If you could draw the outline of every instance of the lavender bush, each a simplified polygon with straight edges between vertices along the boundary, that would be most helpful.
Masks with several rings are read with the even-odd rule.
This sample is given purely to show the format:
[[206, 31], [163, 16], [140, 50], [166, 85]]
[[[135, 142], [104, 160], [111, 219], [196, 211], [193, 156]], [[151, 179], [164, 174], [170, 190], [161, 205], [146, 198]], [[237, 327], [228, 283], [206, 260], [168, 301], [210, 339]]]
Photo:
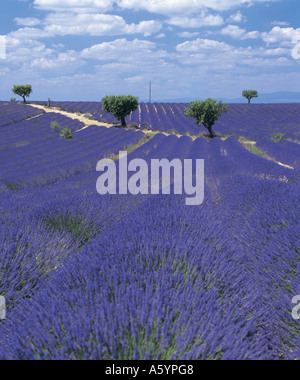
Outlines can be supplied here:
[[[96, 193], [96, 162], [140, 141], [144, 133], [94, 126], [75, 133], [72, 142], [63, 141], [50, 127], [52, 115], [39, 115], [40, 124], [30, 124], [34, 119], [3, 128], [3, 149], [0, 153], [0, 295], [6, 297], [7, 319], [0, 322], [0, 359], [59, 359], [70, 360], [93, 359], [208, 359], [281, 359], [300, 359], [300, 324], [292, 318], [291, 298], [300, 293], [299, 258], [300, 172], [298, 168], [290, 169], [249, 152], [234, 137], [226, 140], [168, 136], [160, 133], [129, 154], [128, 158], [143, 158], [149, 163], [152, 158], [205, 159], [205, 202], [199, 207], [185, 207], [184, 195], [102, 196]], [[267, 147], [272, 146], [277, 157], [295, 157], [299, 145], [288, 142], [272, 143], [261, 141]], [[28, 144], [17, 147], [9, 128], [14, 126], [22, 130], [22, 124], [28, 133]], [[169, 113], [173, 108], [175, 118], [180, 115], [185, 105], [169, 106]], [[41, 133], [29, 132], [35, 126]]]

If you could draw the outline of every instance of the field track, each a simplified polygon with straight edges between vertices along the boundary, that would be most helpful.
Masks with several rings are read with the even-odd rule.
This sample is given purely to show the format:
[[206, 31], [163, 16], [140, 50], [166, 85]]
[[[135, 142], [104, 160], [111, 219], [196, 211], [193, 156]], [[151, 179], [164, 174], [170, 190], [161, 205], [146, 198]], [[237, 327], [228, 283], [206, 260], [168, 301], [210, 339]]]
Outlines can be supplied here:
[[[93, 125], [102, 126], [109, 128], [113, 127], [116, 125], [88, 119], [85, 115], [78, 115], [77, 113], [64, 111], [56, 107], [48, 107], [40, 105], [34, 104], [30, 104], [30, 106], [43, 110], [48, 113], [53, 112], [70, 118], [84, 123], [85, 127], [75, 132], [76, 133], [80, 132]], [[269, 157], [265, 154], [265, 158], [271, 160], [279, 165], [292, 170], [294, 169], [292, 166], [284, 164]], [[256, 145], [256, 141], [254, 141], [243, 138], [241, 142], [251, 145]], [[174, 135], [180, 138], [185, 135], [177, 133], [172, 133], [172, 134], [164, 132], [159, 132], [166, 136]], [[148, 130], [142, 130], [146, 134], [153, 134], [153, 132]], [[198, 137], [196, 136], [189, 136], [194, 140]], [[222, 140], [226, 140], [226, 138], [221, 138]]]
[[[0, 102], [0, 295], [6, 298], [6, 319], [0, 322], [0, 360], [30, 359], [71, 360], [173, 359], [184, 360], [255, 360], [300, 359], [300, 325], [294, 318], [292, 301], [300, 288], [300, 186], [300, 148], [297, 136], [299, 123], [288, 108], [282, 107], [290, 117], [274, 118], [271, 128], [264, 120], [258, 126], [257, 121], [269, 107], [252, 107], [258, 116], [249, 126], [240, 108], [236, 124], [245, 124], [245, 130], [232, 126], [234, 111], [217, 134], [225, 137], [211, 139], [189, 135], [194, 130], [196, 135], [206, 130], [187, 124], [182, 112], [173, 117], [171, 112], [177, 105], [156, 107], [162, 111], [169, 108], [169, 114], [156, 113], [163, 124], [154, 124], [156, 114], [148, 112], [147, 105], [142, 105], [138, 128], [119, 128], [109, 113], [95, 121], [87, 103], [85, 108], [76, 104], [64, 111], [15, 103]], [[116, 178], [116, 193], [102, 195], [98, 193], [99, 173], [96, 169], [98, 161], [107, 158], [113, 159], [117, 174], [123, 170], [118, 157], [120, 151], [128, 151], [128, 163], [141, 159], [149, 170], [153, 160], [205, 160], [204, 180], [189, 176], [184, 177], [184, 192], [180, 195], [171, 181], [171, 194], [121, 192]], [[128, 171], [128, 184], [141, 184], [150, 190], [151, 173], [144, 174], [137, 183], [137, 173]], [[205, 194], [203, 203], [187, 208], [186, 199], [195, 196], [201, 201], [201, 188]], [[276, 143], [270, 137], [276, 133], [285, 133], [285, 138]], [[71, 130], [73, 139], [64, 139], [61, 132], [67, 128]], [[197, 184], [194, 194], [189, 187], [195, 179]], [[225, 132], [234, 128], [234, 137]], [[277, 107], [271, 107], [277, 116]]]

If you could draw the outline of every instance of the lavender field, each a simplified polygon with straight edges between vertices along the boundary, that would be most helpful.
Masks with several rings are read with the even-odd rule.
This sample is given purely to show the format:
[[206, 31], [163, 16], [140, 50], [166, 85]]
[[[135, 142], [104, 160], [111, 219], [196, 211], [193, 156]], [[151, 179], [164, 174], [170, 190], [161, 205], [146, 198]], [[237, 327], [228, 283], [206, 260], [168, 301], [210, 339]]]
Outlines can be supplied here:
[[[251, 140], [257, 141], [263, 138], [270, 138], [277, 133], [282, 133], [286, 139], [300, 140], [300, 104], [296, 103], [290, 104], [229, 104], [229, 112], [223, 116], [216, 124], [215, 129], [219, 135], [229, 137], [237, 137], [242, 136]], [[140, 103], [139, 109], [126, 118], [127, 122], [138, 126], [142, 129], [149, 129], [153, 131], [158, 131], [170, 133], [186, 134], [198, 136], [204, 133], [196, 126], [194, 120], [188, 119], [184, 116], [184, 112], [188, 105], [183, 103]], [[90, 114], [90, 119], [110, 123], [119, 123], [112, 114], [102, 113], [102, 104], [99, 102], [51, 102], [53, 106], [69, 112], [78, 112], [84, 114]], [[35, 102], [41, 104], [47, 104], [44, 102]]]
[[[197, 137], [206, 132], [184, 116], [185, 104], [141, 104], [139, 109], [128, 117], [128, 122], [139, 126], [139, 130], [92, 125], [87, 128], [81, 122], [53, 112], [47, 113], [30, 106], [4, 103], [0, 104], [0, 295], [6, 298], [6, 320], [0, 320], [0, 359], [109, 359], [264, 360], [300, 359], [300, 323], [292, 318], [292, 298], [300, 294], [300, 104], [246, 105], [230, 105], [229, 110], [215, 126], [215, 131], [227, 139]], [[98, 160], [116, 156], [120, 150], [129, 150], [128, 158], [157, 159], [205, 159], [205, 202], [200, 206], [186, 207], [183, 195], [99, 195], [96, 190]], [[102, 115], [100, 103], [82, 102], [58, 102], [51, 104], [69, 112], [79, 112], [101, 122], [116, 122], [110, 114]], [[73, 131], [73, 141], [65, 141], [50, 126], [54, 121]], [[234, 137], [243, 137], [255, 143], [262, 155], [253, 154]], [[270, 137], [279, 132], [284, 138], [278, 142], [272, 142]]]

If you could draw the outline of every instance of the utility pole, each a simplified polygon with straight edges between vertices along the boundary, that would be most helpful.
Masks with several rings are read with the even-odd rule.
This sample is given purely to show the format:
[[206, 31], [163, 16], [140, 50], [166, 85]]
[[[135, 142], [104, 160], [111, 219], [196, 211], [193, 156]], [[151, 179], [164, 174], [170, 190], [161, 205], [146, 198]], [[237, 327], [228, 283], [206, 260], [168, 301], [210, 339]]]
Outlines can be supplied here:
[[153, 102], [152, 101], [152, 83], [150, 80], [149, 87], [149, 103]]

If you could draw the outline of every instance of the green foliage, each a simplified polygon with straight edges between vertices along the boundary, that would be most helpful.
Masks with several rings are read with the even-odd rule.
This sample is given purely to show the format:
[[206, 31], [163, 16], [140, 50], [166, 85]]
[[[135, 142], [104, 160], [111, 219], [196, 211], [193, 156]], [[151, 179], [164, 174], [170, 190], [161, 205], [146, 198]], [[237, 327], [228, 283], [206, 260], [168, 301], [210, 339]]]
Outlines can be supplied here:
[[137, 109], [139, 104], [138, 102], [138, 98], [131, 95], [120, 95], [118, 96], [107, 96], [102, 99], [102, 111], [105, 112], [111, 113], [119, 120], [121, 120], [122, 127], [126, 127], [126, 123], [125, 118]]
[[58, 133], [59, 132], [63, 129], [62, 128], [57, 122], [52, 122], [51, 124], [51, 128], [56, 132]]
[[250, 103], [252, 98], [258, 98], [258, 92], [255, 90], [245, 90], [242, 92], [242, 96], [246, 98], [247, 98], [249, 105]]
[[27, 84], [23, 85], [14, 85], [13, 90], [12, 88], [13, 93], [22, 97], [24, 101], [25, 104], [26, 102], [26, 98], [29, 97], [32, 92], [32, 87], [30, 84]]
[[167, 134], [172, 135], [176, 135], [179, 133], [174, 129], [169, 129], [167, 132]]
[[149, 122], [143, 122], [141, 125], [141, 129], [144, 130], [151, 130], [151, 126]]
[[261, 157], [265, 157], [266, 156], [261, 149], [260, 149], [255, 145], [257, 144], [243, 143], [242, 144], [243, 146], [252, 153], [256, 155]]
[[4, 182], [4, 183], [9, 189], [13, 191], [18, 190], [22, 189], [21, 188], [19, 184], [14, 182]]
[[10, 100], [11, 102], [15, 102], [16, 100], [16, 98], [11, 98]]
[[199, 126], [203, 125], [204, 127], [208, 129], [211, 138], [216, 137], [212, 130], [212, 128], [216, 121], [219, 120], [223, 113], [228, 112], [228, 108], [227, 104], [223, 104], [222, 101], [216, 102], [218, 101], [211, 99], [213, 98], [209, 98], [204, 101], [199, 100], [192, 102], [189, 106], [185, 111], [185, 116], [191, 118], [197, 119], [197, 125]]
[[66, 140], [71, 141], [73, 138], [72, 130], [68, 127], [65, 128], [61, 131], [60, 136]]
[[44, 220], [47, 226], [51, 229], [61, 232], [66, 231], [71, 234], [74, 239], [79, 242], [79, 248], [80, 248], [92, 238], [96, 234], [99, 227], [95, 226], [87, 220], [83, 218], [79, 217], [64, 216], [56, 215], [49, 218], [45, 218]]
[[283, 134], [281, 133], [277, 133], [275, 134], [271, 137], [271, 141], [274, 142], [279, 142], [285, 139]]

